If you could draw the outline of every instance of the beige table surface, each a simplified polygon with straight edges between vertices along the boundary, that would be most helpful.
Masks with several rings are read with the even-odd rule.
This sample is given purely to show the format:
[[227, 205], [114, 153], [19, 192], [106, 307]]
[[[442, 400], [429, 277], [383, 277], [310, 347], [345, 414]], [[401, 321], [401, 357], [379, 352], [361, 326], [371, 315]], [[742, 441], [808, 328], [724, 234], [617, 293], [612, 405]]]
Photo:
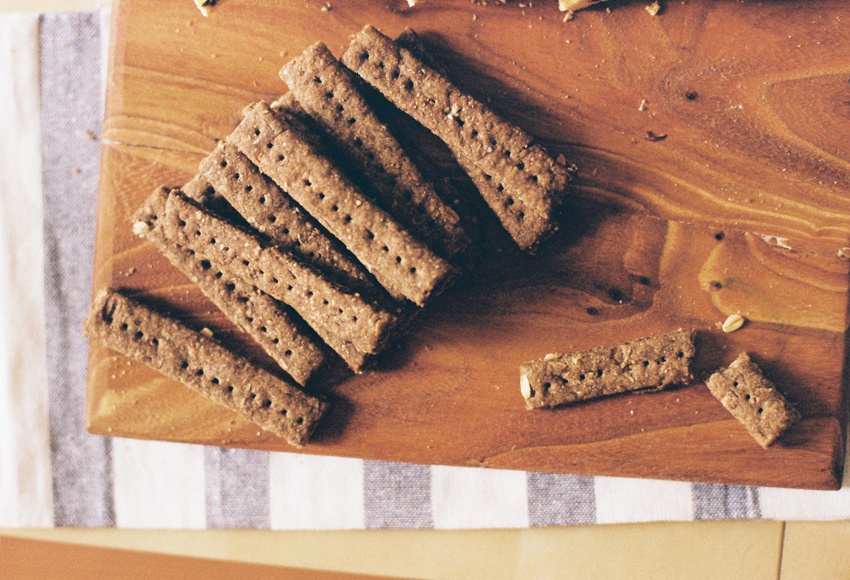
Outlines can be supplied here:
[[[326, 532], [218, 531], [138, 531], [111, 529], [0, 529], [0, 535], [13, 537], [246, 562], [415, 578], [744, 578], [754, 580], [764, 578], [850, 578], [850, 522], [791, 522], [751, 521], [601, 525], [489, 531], [352, 531]], [[92, 10], [110, 5], [109, 0], [0, 0], [0, 12]]]

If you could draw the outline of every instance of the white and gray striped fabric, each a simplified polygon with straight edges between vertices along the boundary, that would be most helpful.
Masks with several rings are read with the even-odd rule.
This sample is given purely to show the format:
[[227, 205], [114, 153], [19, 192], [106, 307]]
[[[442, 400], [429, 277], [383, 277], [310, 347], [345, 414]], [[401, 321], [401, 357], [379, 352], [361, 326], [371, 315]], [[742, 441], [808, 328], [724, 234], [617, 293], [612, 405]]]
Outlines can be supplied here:
[[79, 330], [90, 299], [108, 12], [0, 16], [0, 271], [4, 283], [0, 289], [0, 527], [85, 526], [139, 528], [357, 529], [370, 528], [493, 528], [669, 520], [736, 519], [850, 519], [850, 481], [839, 492], [819, 492], [402, 464], [217, 448], [93, 436], [83, 432], [87, 345]]

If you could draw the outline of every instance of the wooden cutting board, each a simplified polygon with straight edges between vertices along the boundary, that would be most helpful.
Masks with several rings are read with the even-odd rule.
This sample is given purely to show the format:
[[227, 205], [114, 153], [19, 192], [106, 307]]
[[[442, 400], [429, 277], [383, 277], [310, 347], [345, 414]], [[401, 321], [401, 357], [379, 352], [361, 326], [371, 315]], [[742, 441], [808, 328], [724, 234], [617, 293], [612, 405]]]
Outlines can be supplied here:
[[[661, 16], [648, 15], [642, 2], [619, 2], [579, 13], [567, 23], [554, 2], [482, 2], [430, 0], [410, 9], [404, 1], [292, 2], [224, 0], [204, 19], [189, 0], [120, 0], [115, 3], [104, 130], [94, 280], [95, 289], [111, 284], [169, 304], [175, 314], [262, 362], [268, 362], [152, 246], [131, 235], [130, 216], [156, 185], [187, 182], [206, 153], [235, 127], [247, 102], [275, 98], [287, 90], [276, 74], [283, 64], [320, 39], [339, 56], [353, 33], [370, 22], [392, 35], [414, 26], [459, 84], [579, 166], [580, 176], [567, 203], [561, 231], [534, 257], [490, 253], [494, 240], [485, 218], [476, 234], [484, 251], [480, 270], [436, 300], [405, 339], [382, 358], [376, 370], [356, 377], [327, 374], [319, 383], [334, 407], [305, 453], [412, 462], [827, 489], [840, 487], [847, 427], [845, 373], [850, 243], [850, 7], [841, 1], [740, 3], [704, 1], [670, 2]], [[657, 394], [613, 397], [553, 411], [526, 411], [518, 387], [518, 365], [551, 352], [581, 350], [683, 327], [698, 330], [697, 372], [702, 377], [747, 350], [805, 417], [770, 450], [762, 450], [700, 383]], [[88, 429], [101, 434], [291, 451], [285, 443], [162, 376], [93, 343], [89, 370]], [[439, 145], [404, 118], [395, 125], [427, 169], [470, 195], [469, 185]], [[742, 330], [725, 335], [715, 325], [737, 311], [748, 319]]]

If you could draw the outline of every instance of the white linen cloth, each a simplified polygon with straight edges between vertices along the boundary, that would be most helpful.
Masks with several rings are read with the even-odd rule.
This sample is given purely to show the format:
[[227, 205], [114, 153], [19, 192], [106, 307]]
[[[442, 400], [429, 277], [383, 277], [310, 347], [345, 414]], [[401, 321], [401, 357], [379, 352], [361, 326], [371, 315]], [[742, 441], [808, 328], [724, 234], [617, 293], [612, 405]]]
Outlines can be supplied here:
[[171, 443], [104, 438], [83, 432], [86, 348], [79, 329], [90, 299], [100, 126], [109, 15], [108, 11], [67, 14], [0, 14], [0, 250], [0, 421], [0, 527], [113, 526], [128, 528], [269, 528], [273, 529], [486, 528], [700, 519], [850, 519], [850, 482], [846, 476], [841, 491], [824, 492], [417, 465], [204, 447]]

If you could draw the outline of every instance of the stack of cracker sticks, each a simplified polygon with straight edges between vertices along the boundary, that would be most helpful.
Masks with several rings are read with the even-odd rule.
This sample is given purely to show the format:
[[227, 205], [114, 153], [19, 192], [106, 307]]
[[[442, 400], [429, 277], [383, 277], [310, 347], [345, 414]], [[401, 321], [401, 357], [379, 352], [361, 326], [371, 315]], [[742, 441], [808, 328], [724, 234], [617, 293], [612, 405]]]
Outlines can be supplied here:
[[282, 371], [277, 377], [223, 348], [208, 332], [197, 332], [112, 288], [99, 291], [86, 324], [85, 333], [126, 356], [146, 364], [297, 446], [305, 445], [328, 404], [305, 390], [334, 353], [354, 372], [363, 372], [381, 351], [415, 321], [416, 314], [463, 273], [459, 258], [472, 243], [451, 205], [440, 196], [360, 92], [364, 81], [444, 141], [518, 247], [530, 253], [556, 229], [556, 211], [565, 194], [571, 173], [563, 157], [554, 159], [522, 131], [455, 86], [423, 50], [416, 34], [408, 30], [395, 42], [369, 25], [358, 34], [340, 61], [320, 42], [283, 67], [281, 75], [291, 91], [275, 103], [258, 102], [247, 106], [241, 124], [200, 164], [198, 175], [182, 188], [157, 188], [133, 217], [133, 232], [153, 244], [235, 324], [268, 353]]

